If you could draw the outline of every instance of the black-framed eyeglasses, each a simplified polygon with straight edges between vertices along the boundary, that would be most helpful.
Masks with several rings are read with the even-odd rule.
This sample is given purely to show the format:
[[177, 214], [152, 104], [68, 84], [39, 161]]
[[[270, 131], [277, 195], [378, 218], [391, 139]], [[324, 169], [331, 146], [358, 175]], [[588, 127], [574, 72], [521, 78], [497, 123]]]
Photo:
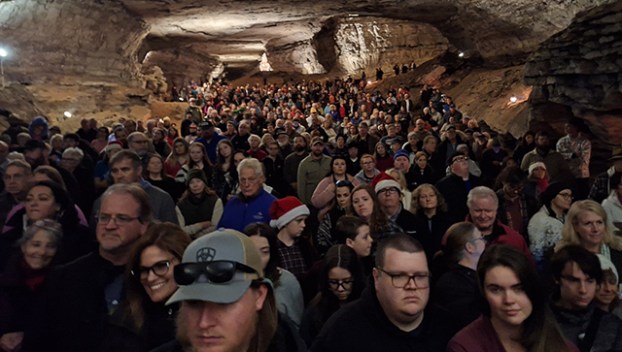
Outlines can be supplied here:
[[416, 288], [421, 289], [429, 288], [431, 274], [425, 272], [415, 273], [414, 275], [410, 275], [402, 273], [397, 274], [388, 272], [383, 269], [377, 266], [376, 269], [389, 276], [391, 280], [392, 285], [396, 288], [405, 288], [409, 284], [411, 280], [414, 282]]
[[221, 260], [219, 261], [192, 263], [183, 263], [174, 267], [174, 276], [175, 280], [178, 285], [189, 285], [195, 282], [201, 275], [205, 275], [208, 281], [212, 283], [222, 284], [231, 281], [238, 270], [242, 272], [258, 274], [256, 270], [246, 265], [237, 262]]
[[135, 220], [139, 220], [141, 218], [139, 217], [133, 217], [126, 215], [121, 214], [119, 215], [113, 216], [109, 214], [99, 214], [96, 218], [97, 223], [99, 224], [106, 225], [111, 221], [113, 221], [117, 226], [121, 226], [126, 225], [130, 223]]
[[379, 195], [384, 193], [387, 196], [397, 194], [401, 193], [399, 192], [401, 191], [394, 187], [390, 187], [392, 188], [387, 188], [379, 190], [377, 193]]
[[334, 290], [339, 290], [339, 287], [341, 287], [345, 290], [346, 290], [351, 287], [354, 281], [352, 278], [351, 278], [343, 280], [339, 280], [329, 279], [328, 282], [329, 287]]
[[470, 157], [464, 156], [457, 156], [452, 159], [452, 164], [458, 161], [463, 161], [468, 162], [469, 158]]
[[149, 267], [139, 266], [138, 268], [131, 270], [131, 274], [136, 277], [145, 278], [147, 277], [150, 271], [154, 273], [157, 276], [161, 277], [167, 274], [170, 268], [171, 260], [163, 260], [156, 263]]
[[572, 200], [574, 198], [572, 193], [558, 193], [558, 195], [566, 199], [568, 199]]

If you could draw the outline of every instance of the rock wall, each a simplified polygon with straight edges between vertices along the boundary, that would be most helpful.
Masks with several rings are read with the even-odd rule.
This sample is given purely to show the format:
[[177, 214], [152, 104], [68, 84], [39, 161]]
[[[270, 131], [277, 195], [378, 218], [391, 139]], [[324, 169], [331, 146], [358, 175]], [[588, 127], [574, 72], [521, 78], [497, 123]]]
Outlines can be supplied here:
[[[546, 108], [548, 104], [558, 104], [568, 107], [574, 115], [586, 119], [591, 127], [592, 132], [601, 140], [619, 143], [622, 137], [622, 128], [615, 126], [620, 126], [622, 115], [622, 0], [612, 4], [603, 6], [581, 13], [567, 29], [555, 35], [543, 43], [539, 49], [530, 57], [525, 66], [525, 83], [535, 86], [532, 98], [535, 119], [555, 120], [555, 116], [544, 116], [537, 111]], [[618, 123], [611, 125], [617, 119]]]
[[77, 82], [96, 82], [136, 84], [140, 75], [140, 68], [136, 59], [136, 53], [148, 29], [141, 19], [130, 14], [123, 5], [116, 1], [65, 1], [43, 0], [0, 1], [0, 37], [11, 53], [5, 62], [7, 77], [11, 80], [30, 83], [49, 82], [56, 84], [71, 84]]

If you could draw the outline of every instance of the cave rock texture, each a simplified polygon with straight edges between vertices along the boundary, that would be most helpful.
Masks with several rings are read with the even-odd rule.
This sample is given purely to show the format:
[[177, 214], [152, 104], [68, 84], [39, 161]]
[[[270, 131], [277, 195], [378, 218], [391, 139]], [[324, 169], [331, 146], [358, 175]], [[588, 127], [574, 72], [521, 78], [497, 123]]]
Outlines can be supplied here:
[[[217, 0], [0, 0], [0, 45], [8, 47], [10, 54], [3, 62], [9, 85], [0, 96], [1, 112], [29, 120], [34, 113], [45, 112], [52, 122], [74, 129], [78, 119], [62, 120], [63, 111], [70, 111], [77, 117], [95, 117], [103, 120], [126, 116], [141, 118], [152, 113], [154, 104], [161, 106], [161, 99], [173, 86], [220, 77], [236, 79], [272, 72], [301, 76], [311, 74], [318, 78], [366, 74], [371, 78], [377, 66], [389, 74], [394, 64], [426, 64], [449, 54], [463, 53], [466, 73], [439, 81], [452, 83], [452, 94], [461, 96], [478, 116], [492, 116], [515, 88], [525, 89], [518, 76], [528, 58], [525, 83], [534, 87], [531, 98], [536, 104], [559, 107], [588, 119], [614, 115], [620, 108], [620, 0], [389, 0], [317, 1]], [[499, 123], [500, 128], [507, 128], [518, 134], [526, 128], [526, 108], [504, 115], [507, 120], [517, 113], [524, 117], [525, 127], [515, 123]], [[459, 82], [484, 85], [493, 80], [494, 87], [475, 90]], [[452, 76], [456, 70], [439, 66], [430, 70]], [[29, 101], [27, 106], [2, 103], [9, 101]], [[492, 92], [486, 99], [476, 96]]]

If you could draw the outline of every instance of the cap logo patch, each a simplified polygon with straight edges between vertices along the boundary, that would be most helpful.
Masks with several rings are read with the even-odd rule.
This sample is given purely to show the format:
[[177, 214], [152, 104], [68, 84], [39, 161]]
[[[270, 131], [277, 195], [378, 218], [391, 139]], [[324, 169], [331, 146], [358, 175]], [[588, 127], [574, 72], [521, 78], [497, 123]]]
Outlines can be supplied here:
[[196, 256], [196, 261], [199, 262], [208, 262], [213, 261], [214, 257], [215, 257], [216, 251], [214, 248], [209, 247], [205, 247], [198, 250]]

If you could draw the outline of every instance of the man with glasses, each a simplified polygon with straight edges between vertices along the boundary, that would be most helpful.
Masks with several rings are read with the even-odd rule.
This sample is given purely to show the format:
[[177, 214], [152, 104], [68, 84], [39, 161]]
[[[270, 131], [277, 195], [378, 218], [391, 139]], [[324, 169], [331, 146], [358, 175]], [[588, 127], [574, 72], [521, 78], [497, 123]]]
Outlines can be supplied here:
[[238, 165], [237, 168], [240, 192], [228, 201], [223, 211], [223, 214], [218, 225], [218, 229], [222, 227], [243, 231], [246, 225], [256, 222], [263, 222], [268, 223], [270, 220], [269, 210], [273, 202], [276, 198], [264, 189], [265, 178], [262, 163], [254, 158], [243, 159]]
[[354, 177], [362, 184], [369, 184], [372, 182], [373, 178], [377, 176], [380, 172], [376, 167], [376, 162], [374, 156], [370, 154], [363, 154], [360, 159], [360, 163], [361, 169]]
[[397, 181], [387, 174], [383, 172], [374, 179], [372, 185], [377, 196], [381, 211], [383, 212], [387, 219], [387, 225], [380, 235], [382, 238], [399, 233], [403, 233], [412, 236], [416, 236], [416, 229], [417, 219], [414, 214], [404, 209], [401, 198], [402, 194], [400, 185]]
[[447, 204], [448, 213], [454, 222], [463, 221], [468, 212], [466, 204], [468, 194], [471, 189], [482, 185], [480, 178], [469, 173], [469, 157], [461, 153], [456, 152], [449, 158], [447, 162], [450, 168], [450, 174], [441, 179], [436, 183], [436, 187], [443, 196]]
[[497, 195], [492, 189], [484, 186], [480, 186], [471, 190], [468, 194], [466, 203], [470, 212], [465, 221], [473, 223], [486, 239], [487, 245], [498, 244], [505, 244], [513, 246], [521, 251], [528, 257], [534, 259], [523, 236], [505, 224], [500, 221], [497, 217], [499, 202]]
[[150, 150], [153, 150], [153, 146], [147, 135], [141, 132], [132, 132], [127, 139], [129, 149], [135, 152], [142, 160]]
[[274, 290], [270, 281], [264, 277], [262, 261], [259, 252], [251, 239], [238, 231], [223, 229], [199, 238], [190, 244], [185, 251], [181, 263], [175, 267], [174, 276], [179, 287], [166, 304], [181, 304], [177, 320], [177, 339], [158, 348], [153, 352], [194, 351], [269, 351], [295, 352], [304, 350], [304, 345], [295, 328], [282, 316], [278, 314], [275, 301]]
[[119, 324], [119, 317], [115, 316], [117, 309], [124, 300], [124, 284], [123, 275], [132, 247], [145, 232], [152, 221], [152, 214], [147, 195], [140, 186], [133, 184], [117, 184], [110, 187], [102, 196], [101, 207], [97, 213], [96, 237], [99, 244], [98, 250], [56, 269], [49, 278], [43, 299], [44, 305], [35, 328], [32, 334], [26, 334], [26, 351], [123, 351], [124, 342], [114, 331], [113, 325]]
[[418, 241], [405, 234], [397, 234], [380, 242], [377, 252], [373, 272], [373, 284], [364, 291], [359, 300], [340, 309], [326, 322], [311, 348], [311, 352], [374, 351], [441, 351], [445, 347], [439, 345], [439, 339], [432, 329], [429, 319], [424, 313], [429, 297], [430, 274], [425, 254], [421, 245]]
[[551, 260], [551, 269], [555, 283], [555, 287], [551, 305], [552, 310], [564, 336], [582, 351], [622, 351], [622, 321], [612, 314], [601, 310], [593, 303], [598, 287], [603, 279], [603, 271], [598, 257], [581, 246], [570, 245], [562, 248], [554, 254]]

